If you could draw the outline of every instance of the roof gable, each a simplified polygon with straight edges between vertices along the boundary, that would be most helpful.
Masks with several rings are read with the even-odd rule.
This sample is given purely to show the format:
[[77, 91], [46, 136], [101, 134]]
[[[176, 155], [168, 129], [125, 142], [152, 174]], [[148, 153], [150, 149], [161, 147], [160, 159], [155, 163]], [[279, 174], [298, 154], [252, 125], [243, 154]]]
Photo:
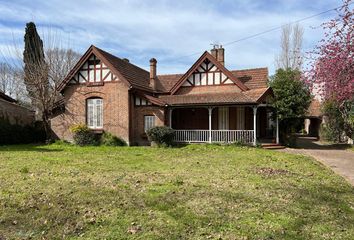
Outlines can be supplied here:
[[120, 73], [123, 78], [133, 87], [138, 89], [151, 91], [153, 90], [150, 85], [150, 73], [147, 71], [127, 61], [117, 57], [103, 50], [96, 47], [95, 48], [101, 55], [103, 57], [107, 60], [116, 71]]
[[118, 77], [114, 74], [111, 71], [104, 62], [99, 59], [96, 55], [92, 53], [89, 57], [87, 61], [82, 64], [84, 65], [81, 66], [70, 80], [69, 83], [76, 84], [76, 83], [80, 83], [97, 84], [99, 83], [118, 80]]
[[70, 83], [72, 84], [79, 83], [98, 84], [99, 82], [110, 81], [116, 81], [117, 79], [121, 79], [125, 80], [121, 74], [117, 71], [107, 59], [98, 52], [97, 48], [92, 45], [90, 47], [80, 59], [71, 70], [64, 80], [58, 85], [58, 90], [61, 91]]
[[248, 90], [248, 88], [228, 70], [221, 64], [210, 54], [206, 50], [203, 54], [192, 66], [180, 79], [171, 89], [171, 94], [173, 94], [182, 86], [194, 86], [213, 85], [234, 84], [238, 86], [242, 91]]
[[[149, 83], [149, 72], [134, 65], [124, 60], [114, 56], [92, 45], [90, 47], [76, 64], [63, 81], [59, 85], [57, 90], [62, 91], [68, 83], [79, 82], [77, 83], [90, 82], [91, 77], [90, 76], [90, 64], [93, 69], [100, 68], [102, 71], [102, 75], [104, 75], [101, 80], [105, 81], [107, 79], [114, 81], [118, 79], [126, 82], [129, 87], [133, 86], [136, 88], [146, 90], [151, 90]], [[92, 76], [98, 75], [96, 76], [101, 76], [101, 73], [92, 72]], [[111, 77], [107, 76], [109, 70], [111, 73]]]

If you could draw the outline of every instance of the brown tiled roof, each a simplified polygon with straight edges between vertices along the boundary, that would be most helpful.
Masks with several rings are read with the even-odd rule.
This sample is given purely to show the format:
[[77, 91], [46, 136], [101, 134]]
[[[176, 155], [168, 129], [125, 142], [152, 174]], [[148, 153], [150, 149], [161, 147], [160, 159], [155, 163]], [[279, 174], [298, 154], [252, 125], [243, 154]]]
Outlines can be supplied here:
[[256, 103], [261, 99], [263, 95], [267, 94], [269, 88], [263, 88], [261, 89], [256, 89], [242, 92], [220, 93], [204, 93], [200, 94], [180, 95], [162, 95], [158, 98], [164, 102], [169, 105], [178, 105], [201, 104], [245, 104], [247, 103], [252, 104]]
[[137, 87], [142, 87], [147, 89], [152, 90], [150, 86], [149, 87], [150, 76], [149, 72], [139, 67], [113, 55], [103, 50], [96, 47], [95, 47], [113, 66], [124, 78], [134, 86]]
[[263, 96], [266, 94], [268, 94], [266, 93], [272, 90], [269, 88], [257, 88], [255, 89], [251, 89], [247, 91], [244, 91], [243, 93], [255, 102], [261, 101]]
[[158, 78], [157, 85], [157, 89], [164, 92], [169, 92], [172, 87], [174, 86], [183, 75], [184, 74], [166, 74], [162, 75], [158, 75], [157, 78]]
[[[237, 78], [250, 89], [266, 88], [269, 86], [267, 85], [268, 79], [268, 69], [266, 68], [254, 68], [256, 69], [235, 70], [229, 71]], [[164, 75], [158, 75], [158, 81], [157, 86], [160, 91], [166, 92], [170, 91], [173, 86], [177, 83], [184, 74], [168, 74]]]
[[[113, 69], [111, 69], [114, 73], [125, 80], [133, 87], [151, 92], [153, 91], [149, 84], [150, 80], [150, 76], [149, 72], [137, 66], [126, 61], [107, 52], [92, 45], [59, 86], [58, 89], [61, 91], [70, 80], [85, 60], [89, 57], [91, 53], [96, 53], [102, 56]], [[268, 68], [254, 68], [256, 69], [237, 70], [229, 71], [224, 69], [234, 80], [237, 83], [245, 88], [245, 90], [250, 89], [267, 88], [268, 72]], [[158, 79], [156, 85], [158, 92], [170, 92], [181, 80], [185, 74], [175, 74], [157, 75]], [[206, 57], [213, 58], [207, 51], [201, 57]], [[219, 66], [219, 68], [223, 68], [223, 66]]]
[[[152, 90], [149, 85], [150, 77], [149, 72], [137, 66], [115, 56], [99, 48], [95, 47], [123, 76], [125, 78], [134, 86], [138, 86]], [[231, 73], [250, 89], [261, 88], [266, 88], [268, 79], [268, 68], [253, 68], [255, 69], [235, 70], [230, 71]], [[158, 76], [157, 86], [157, 90], [162, 92], [166, 92], [170, 91], [173, 86], [179, 81], [184, 74], [163, 74]]]
[[245, 103], [254, 104], [260, 102], [265, 95], [271, 94], [270, 88], [261, 88], [257, 89], [254, 89], [242, 92], [220, 93], [203, 93], [199, 94], [179, 95], [162, 95], [158, 98], [164, 102], [169, 105], [175, 105], [204, 104], [247, 104]]
[[321, 104], [318, 100], [314, 99], [313, 98], [312, 102], [311, 102], [307, 112], [306, 116], [311, 117], [319, 117], [323, 115], [321, 111]]
[[207, 93], [201, 94], [179, 95], [164, 95], [160, 96], [160, 99], [167, 103], [169, 105], [178, 105], [201, 104], [230, 104], [235, 103], [233, 104], [242, 103], [252, 103], [252, 100], [243, 93], [239, 92], [240, 93]]
[[234, 75], [240, 80], [250, 89], [261, 88], [265, 88], [267, 87], [268, 75], [268, 69], [266, 68], [256, 68], [252, 69], [238, 70], [233, 70], [231, 71], [233, 75]]

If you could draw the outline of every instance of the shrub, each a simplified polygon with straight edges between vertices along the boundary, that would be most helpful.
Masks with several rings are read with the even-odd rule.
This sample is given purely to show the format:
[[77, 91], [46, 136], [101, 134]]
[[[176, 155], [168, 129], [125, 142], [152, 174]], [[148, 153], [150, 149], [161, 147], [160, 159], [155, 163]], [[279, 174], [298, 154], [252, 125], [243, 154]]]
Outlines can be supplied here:
[[175, 134], [174, 130], [168, 127], [164, 126], [159, 126], [151, 128], [147, 131], [147, 135], [150, 141], [152, 141], [158, 145], [156, 146], [171, 146], [173, 143], [173, 139]]
[[326, 123], [321, 125], [320, 130], [320, 137], [325, 140], [335, 142], [341, 142], [342, 137], [344, 133], [345, 124], [340, 111], [338, 104], [334, 101], [328, 100], [326, 101], [325, 101], [322, 107], [322, 111], [325, 115], [327, 120]]
[[112, 134], [107, 132], [105, 132], [101, 137], [101, 144], [107, 146], [127, 146], [127, 144], [123, 139]]
[[70, 130], [73, 134], [74, 143], [80, 146], [92, 145], [96, 145], [98, 141], [97, 142], [97, 138], [93, 132], [84, 124], [79, 124], [71, 127]]
[[305, 114], [311, 102], [311, 96], [310, 91], [308, 87], [301, 79], [301, 73], [299, 70], [295, 70], [288, 68], [290, 69], [278, 69], [275, 75], [271, 77], [270, 85], [274, 93], [274, 100], [272, 104], [279, 118], [280, 142], [284, 144], [289, 146], [295, 144], [291, 136], [295, 132], [299, 131], [302, 125], [302, 120], [300, 124], [299, 121]]

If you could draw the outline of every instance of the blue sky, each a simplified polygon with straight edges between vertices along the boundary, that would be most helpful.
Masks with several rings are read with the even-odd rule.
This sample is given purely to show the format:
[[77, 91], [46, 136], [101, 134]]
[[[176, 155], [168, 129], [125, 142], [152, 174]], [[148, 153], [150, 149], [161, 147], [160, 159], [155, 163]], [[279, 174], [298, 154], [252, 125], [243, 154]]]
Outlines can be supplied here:
[[[281, 1], [273, 0], [240, 0], [236, 1], [216, 0], [144, 1], [84, 0], [33, 0], [29, 1], [21, 0], [0, 0], [0, 48], [3, 56], [15, 44], [21, 47], [26, 22], [34, 21], [40, 34], [45, 42], [59, 44], [64, 47], [70, 47], [82, 54], [92, 44], [123, 58], [128, 58], [133, 63], [148, 70], [149, 59], [155, 57], [158, 61], [158, 73], [184, 73], [203, 52], [211, 48], [211, 43], [217, 43], [221, 44], [249, 36], [341, 5], [341, 0], [285, 0]], [[280, 29], [260, 36], [233, 44], [225, 47], [225, 64], [230, 69], [239, 69], [259, 67], [268, 67], [272, 75], [275, 67], [274, 57], [280, 52]], [[336, 15], [333, 11], [300, 23], [304, 28], [304, 51], [311, 50], [322, 37], [323, 32], [319, 25]]]

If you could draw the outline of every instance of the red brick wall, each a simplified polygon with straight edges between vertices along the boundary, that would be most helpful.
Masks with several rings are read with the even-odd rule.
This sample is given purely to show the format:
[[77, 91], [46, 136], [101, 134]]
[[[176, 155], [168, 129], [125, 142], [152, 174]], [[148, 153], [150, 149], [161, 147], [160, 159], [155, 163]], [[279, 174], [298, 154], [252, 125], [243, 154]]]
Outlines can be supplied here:
[[156, 106], [133, 106], [133, 103], [132, 106], [132, 136], [131, 140], [132, 145], [148, 145], [150, 144], [148, 140], [144, 131], [144, 116], [147, 115], [154, 115], [155, 117], [155, 125], [158, 126], [168, 125], [167, 118], [165, 120], [165, 117], [168, 113], [164, 108]]
[[15, 103], [13, 103], [0, 99], [0, 118], [3, 119], [7, 120], [12, 124], [18, 124], [24, 126], [33, 124], [35, 119], [35, 115], [34, 111], [32, 111]]
[[86, 99], [93, 97], [99, 97], [103, 99], [103, 130], [111, 133], [122, 138], [129, 143], [129, 128], [130, 124], [129, 117], [129, 90], [128, 85], [120, 81], [118, 82], [108, 82], [101, 86], [88, 87], [84, 84], [68, 86], [64, 91], [65, 107], [65, 112], [52, 118], [51, 125], [54, 132], [59, 138], [71, 141], [72, 139], [72, 135], [69, 129], [72, 125], [83, 123], [86, 123]]

